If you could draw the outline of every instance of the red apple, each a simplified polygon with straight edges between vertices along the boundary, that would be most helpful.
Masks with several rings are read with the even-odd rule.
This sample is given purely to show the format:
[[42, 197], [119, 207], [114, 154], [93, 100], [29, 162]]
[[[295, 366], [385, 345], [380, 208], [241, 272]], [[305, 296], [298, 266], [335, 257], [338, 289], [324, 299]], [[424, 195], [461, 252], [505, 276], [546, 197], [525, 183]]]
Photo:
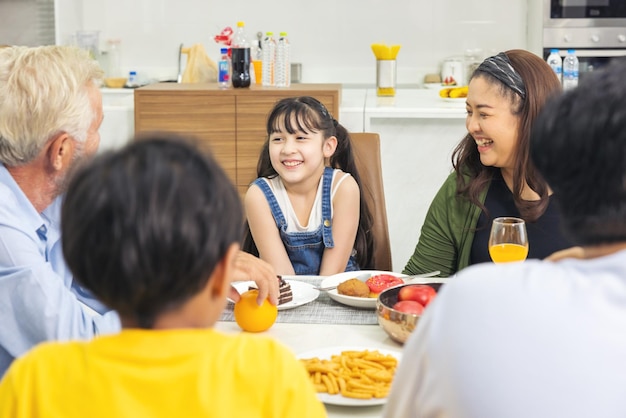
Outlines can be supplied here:
[[403, 287], [399, 290], [398, 297], [399, 301], [415, 301], [426, 307], [436, 295], [436, 291], [431, 287], [427, 285], [423, 284], [416, 284], [414, 285], [408, 285]]
[[421, 315], [425, 307], [418, 302], [411, 300], [406, 300], [404, 301], [399, 301], [393, 305], [393, 309], [405, 313], [410, 313], [418, 315]]

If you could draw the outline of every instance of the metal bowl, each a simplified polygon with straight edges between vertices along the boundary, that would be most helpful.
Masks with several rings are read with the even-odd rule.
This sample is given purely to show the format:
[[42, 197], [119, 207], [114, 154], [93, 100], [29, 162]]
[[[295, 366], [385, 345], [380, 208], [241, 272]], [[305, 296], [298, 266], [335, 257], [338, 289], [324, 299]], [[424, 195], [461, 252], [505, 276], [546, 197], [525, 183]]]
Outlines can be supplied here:
[[[404, 344], [416, 327], [419, 319], [421, 315], [401, 312], [391, 308], [398, 300], [398, 294], [401, 289], [406, 286], [414, 285], [414, 283], [395, 286], [381, 292], [378, 297], [376, 303], [378, 323], [385, 331], [389, 335], [391, 339], [400, 344]], [[438, 291], [443, 284], [439, 282], [434, 282], [430, 283], [419, 283], [428, 285]]]

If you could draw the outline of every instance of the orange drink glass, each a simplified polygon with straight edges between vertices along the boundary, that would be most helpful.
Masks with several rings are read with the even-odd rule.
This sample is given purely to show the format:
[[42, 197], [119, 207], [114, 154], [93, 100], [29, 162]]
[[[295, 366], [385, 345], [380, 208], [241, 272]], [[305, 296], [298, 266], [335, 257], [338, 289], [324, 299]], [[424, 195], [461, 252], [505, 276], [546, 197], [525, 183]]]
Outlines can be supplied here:
[[262, 61], [260, 60], [253, 60], [252, 62], [254, 70], [255, 76], [255, 84], [260, 85], [262, 84]]
[[528, 240], [525, 222], [523, 219], [512, 217], [500, 217], [493, 220], [489, 241], [489, 252], [492, 259], [495, 263], [503, 263], [508, 262], [523, 261], [527, 258], [528, 252]]

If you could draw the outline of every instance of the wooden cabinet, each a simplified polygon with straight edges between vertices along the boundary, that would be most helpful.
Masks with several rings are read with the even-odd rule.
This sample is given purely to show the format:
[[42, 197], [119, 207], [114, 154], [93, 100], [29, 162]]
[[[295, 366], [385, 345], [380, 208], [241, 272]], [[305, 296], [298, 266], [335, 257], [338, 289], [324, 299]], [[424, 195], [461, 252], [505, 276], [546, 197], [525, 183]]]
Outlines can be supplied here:
[[139, 133], [158, 130], [176, 132], [197, 137], [202, 149], [211, 150], [236, 185], [241, 195], [245, 192], [249, 183], [256, 178], [256, 167], [261, 147], [266, 138], [265, 125], [268, 114], [276, 102], [282, 98], [308, 95], [319, 99], [337, 119], [339, 114], [341, 84], [296, 84], [288, 88], [271, 88], [256, 86], [246, 89], [220, 89], [214, 84], [187, 84], [161, 83], [147, 86], [135, 90], [135, 132]]

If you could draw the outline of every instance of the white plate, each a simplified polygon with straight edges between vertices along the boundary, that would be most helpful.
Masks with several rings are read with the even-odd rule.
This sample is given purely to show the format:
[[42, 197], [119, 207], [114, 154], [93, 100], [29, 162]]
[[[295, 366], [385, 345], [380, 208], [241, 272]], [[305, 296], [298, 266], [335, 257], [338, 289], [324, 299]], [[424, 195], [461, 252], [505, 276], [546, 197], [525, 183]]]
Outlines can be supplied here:
[[[370, 277], [379, 274], [387, 274], [399, 277], [406, 277], [406, 275], [386, 271], [365, 270], [361, 271], [354, 271], [341, 273], [327, 277], [321, 282], [320, 287], [327, 287], [336, 286], [349, 279], [365, 274], [370, 274]], [[336, 289], [327, 291], [330, 298], [340, 303], [353, 307], [375, 309], [376, 307], [376, 298], [367, 298], [348, 296], [339, 294]]]
[[465, 106], [467, 97], [454, 98], [446, 97], [444, 98], [440, 98], [444, 101], [450, 103], [454, 103], [460, 105]]
[[[299, 281], [290, 280], [286, 280], [291, 286], [293, 297], [292, 301], [277, 306], [279, 311], [295, 308], [315, 300], [319, 295], [319, 291], [311, 284]], [[258, 286], [252, 281], [247, 281], [245, 282], [237, 282], [233, 283], [233, 287], [235, 287], [240, 294], [248, 290], [249, 286], [256, 287]]]
[[[330, 359], [334, 355], [339, 355], [344, 351], [362, 351], [366, 350], [373, 351], [377, 351], [385, 355], [392, 355], [400, 361], [402, 353], [397, 351], [380, 348], [362, 347], [338, 346], [313, 350], [297, 354], [297, 358], [302, 359], [307, 359], [317, 357], [321, 359]], [[343, 397], [341, 394], [334, 395], [330, 395], [326, 393], [318, 393], [317, 395], [321, 402], [331, 405], [348, 406], [367, 406], [382, 405], [387, 402], [387, 398], [359, 399]]]
[[443, 83], [424, 83], [423, 86], [427, 89], [440, 90], [446, 87], [441, 84]]

